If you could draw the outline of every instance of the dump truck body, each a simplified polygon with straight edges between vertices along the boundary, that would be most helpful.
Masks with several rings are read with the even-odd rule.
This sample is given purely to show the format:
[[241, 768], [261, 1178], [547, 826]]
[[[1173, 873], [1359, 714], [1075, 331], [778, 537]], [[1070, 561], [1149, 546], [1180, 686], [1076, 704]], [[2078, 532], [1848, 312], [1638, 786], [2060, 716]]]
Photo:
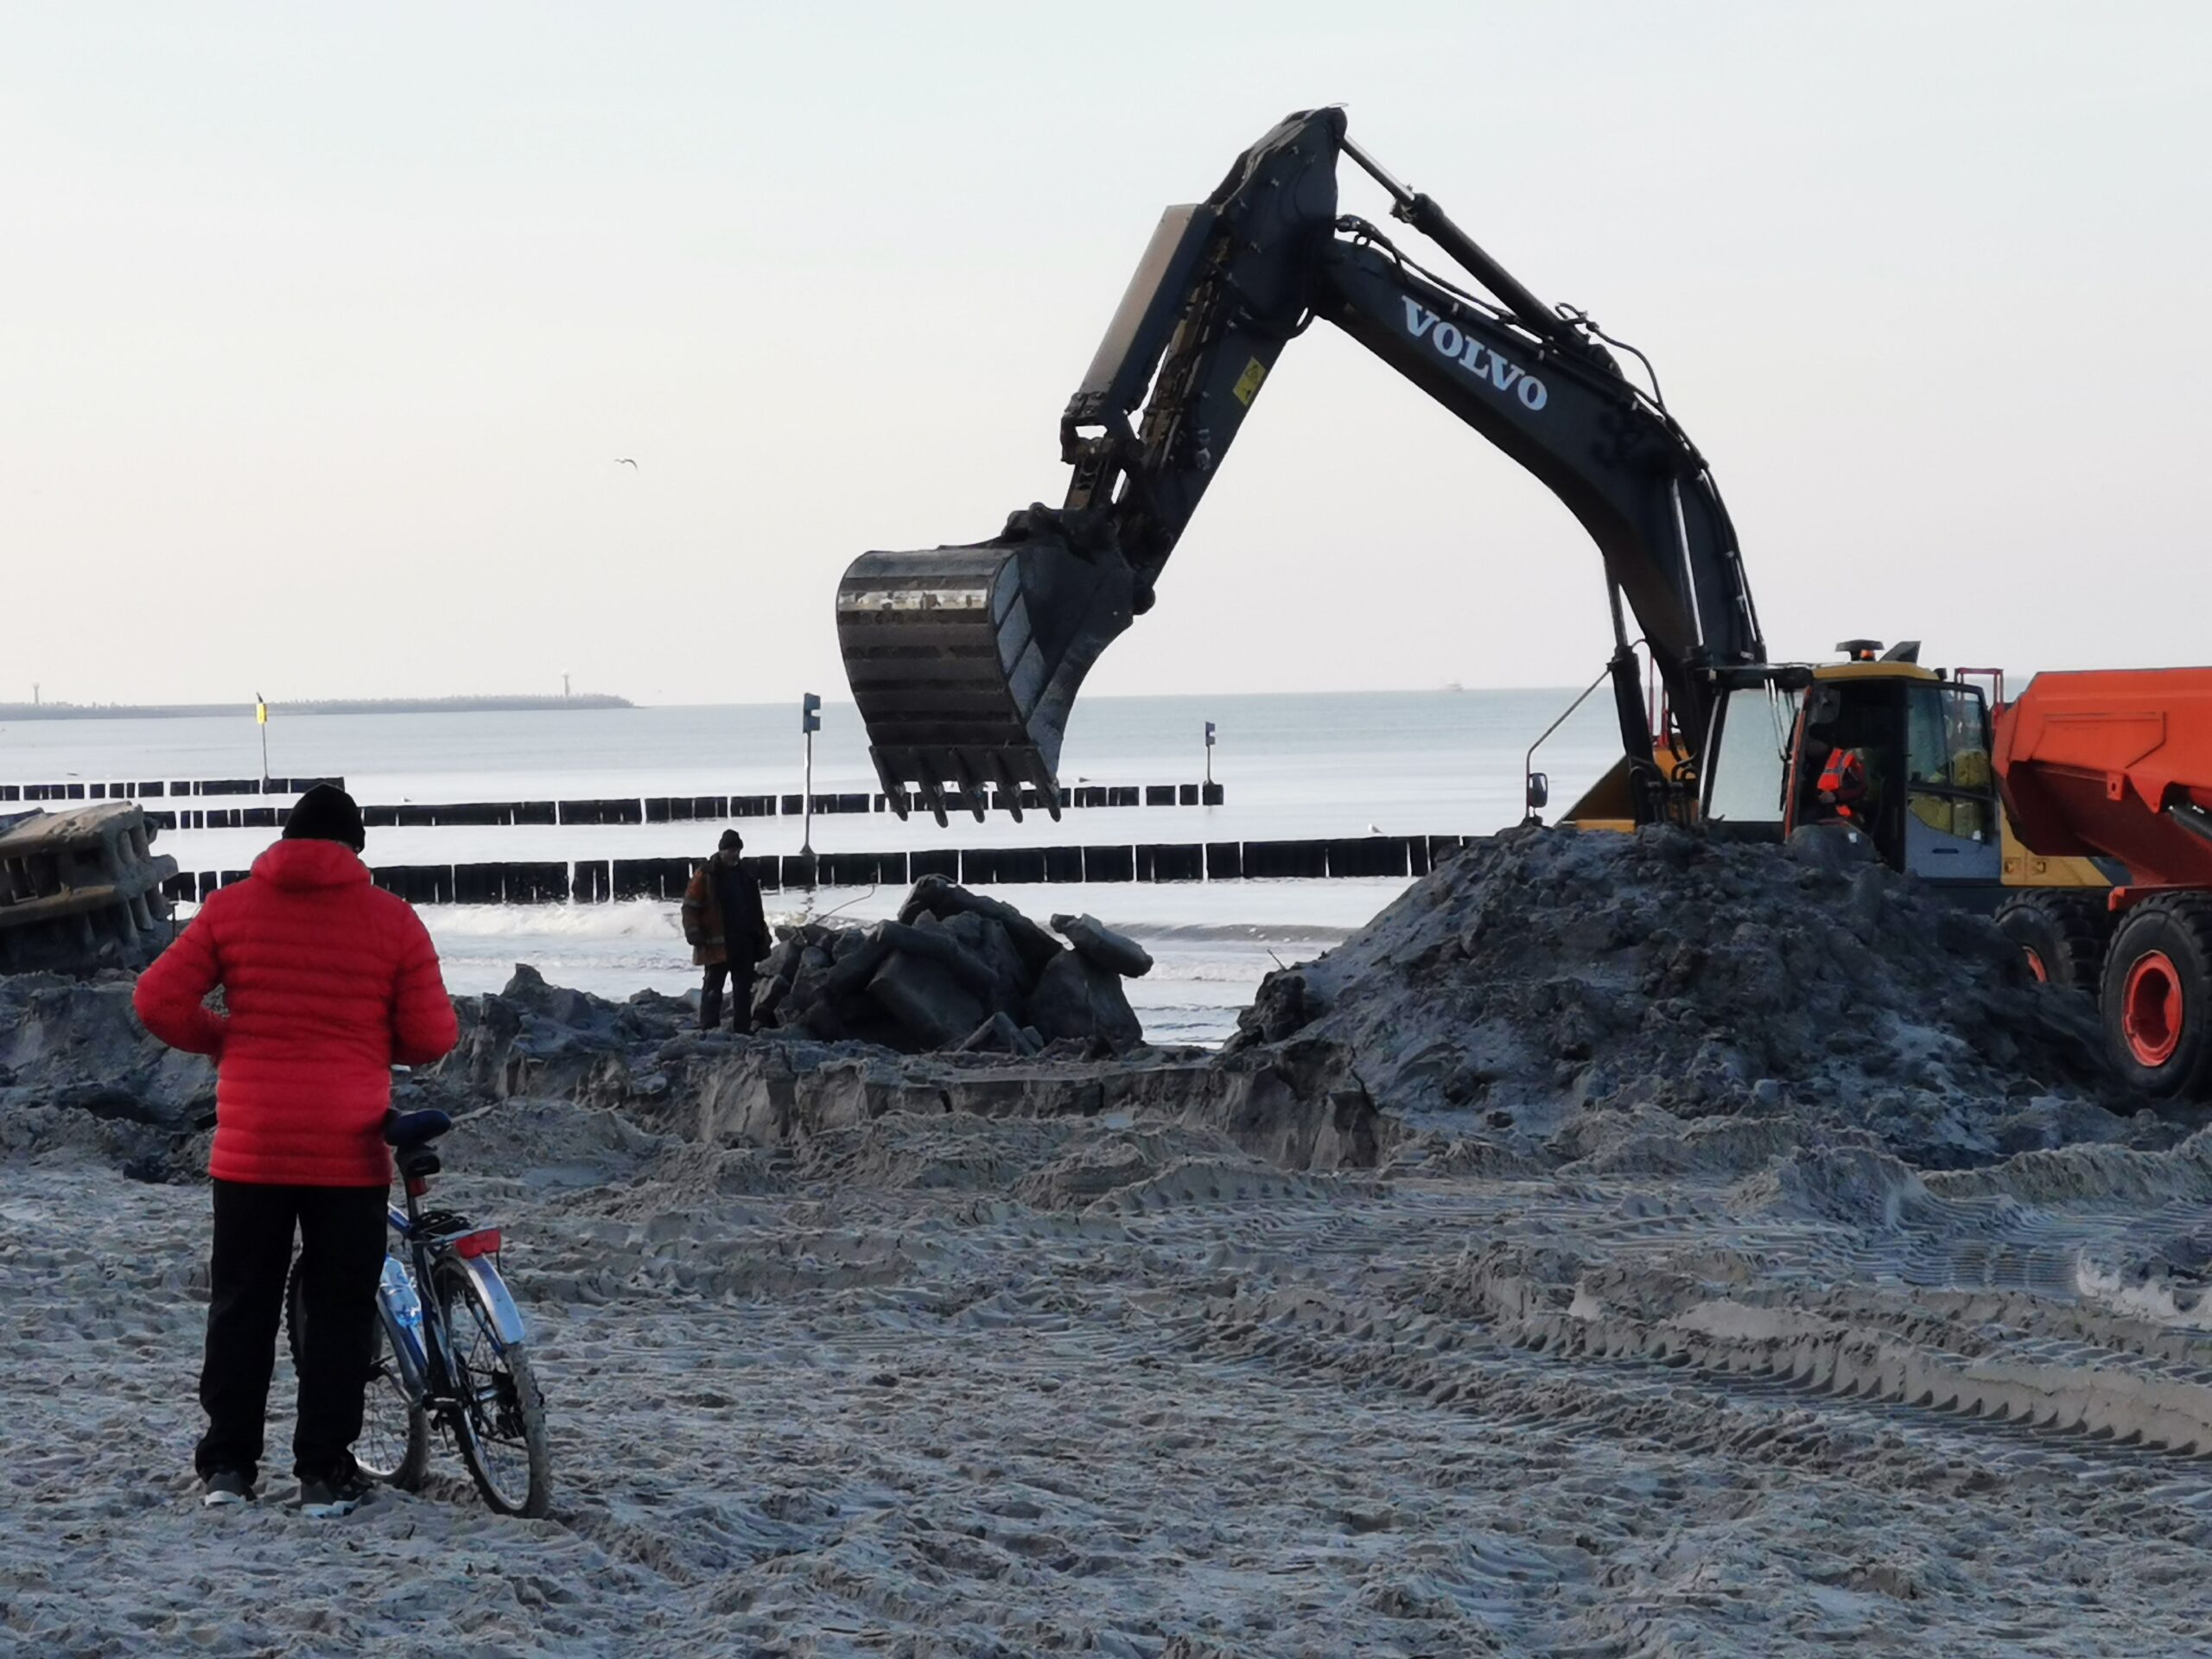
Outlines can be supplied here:
[[2106, 856], [2120, 861], [2129, 872], [2129, 890], [2163, 887], [2212, 889], [2212, 667], [2145, 671], [2101, 671], [2039, 674], [1999, 718], [1995, 763], [2013, 831], [2030, 851], [2045, 856]]

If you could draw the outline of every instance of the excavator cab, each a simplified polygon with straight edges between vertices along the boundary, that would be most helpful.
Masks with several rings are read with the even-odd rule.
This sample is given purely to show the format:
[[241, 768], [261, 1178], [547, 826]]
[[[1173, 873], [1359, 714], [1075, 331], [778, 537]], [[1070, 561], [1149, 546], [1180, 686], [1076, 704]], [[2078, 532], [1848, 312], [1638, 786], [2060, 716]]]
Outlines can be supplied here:
[[1844, 641], [1845, 662], [1815, 667], [1799, 702], [1789, 748], [1783, 795], [1783, 834], [1820, 823], [1845, 823], [1868, 836], [1883, 863], [1940, 887], [1998, 894], [2003, 874], [2001, 809], [1996, 788], [1990, 715], [1982, 690], [1916, 664], [1916, 645], [1900, 646], [1883, 656], [1876, 641]]

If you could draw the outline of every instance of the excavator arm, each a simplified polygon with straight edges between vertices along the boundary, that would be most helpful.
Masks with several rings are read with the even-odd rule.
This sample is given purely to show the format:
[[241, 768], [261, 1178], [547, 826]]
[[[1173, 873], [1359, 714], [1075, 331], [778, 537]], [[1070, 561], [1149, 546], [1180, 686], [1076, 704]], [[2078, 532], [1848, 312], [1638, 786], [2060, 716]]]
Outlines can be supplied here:
[[[1408, 190], [1348, 141], [1340, 110], [1294, 114], [1243, 154], [1207, 202], [1167, 210], [1062, 422], [1062, 454], [1073, 471], [1063, 505], [1018, 512], [993, 541], [966, 546], [862, 556], [840, 582], [840, 644], [885, 790], [900, 809], [913, 787], [943, 821], [948, 797], [982, 815], [991, 785], [1017, 810], [1024, 785], [1057, 815], [1058, 752], [1072, 698], [1102, 650], [1151, 605], [1157, 580], [1287, 343], [1318, 317], [1341, 327], [1543, 482], [1590, 532], [1604, 559], [1616, 637], [1613, 668], [1624, 752], [1649, 801], [1662, 792], [1623, 605], [1632, 612], [1669, 694], [1675, 749], [1694, 760], [1707, 728], [1717, 669], [1764, 661], [1764, 645], [1730, 521], [1703, 459], [1656, 398], [1630, 384], [1586, 323], [1548, 311], [1426, 198]], [[1391, 192], [1395, 213], [1434, 241], [1493, 298], [1483, 298], [1412, 264], [1376, 226], [1338, 214], [1336, 168], [1347, 155]]]

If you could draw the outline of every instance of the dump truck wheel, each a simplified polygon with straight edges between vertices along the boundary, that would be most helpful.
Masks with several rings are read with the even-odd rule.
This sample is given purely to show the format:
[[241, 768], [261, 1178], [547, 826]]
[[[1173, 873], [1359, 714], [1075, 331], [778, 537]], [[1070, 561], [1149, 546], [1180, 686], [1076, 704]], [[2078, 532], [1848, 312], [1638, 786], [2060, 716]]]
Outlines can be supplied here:
[[1999, 928], [2019, 946], [2032, 977], [2097, 998], [2112, 921], [2101, 896], [2065, 892], [2018, 894], [2003, 902], [1993, 918]]
[[2125, 916], [2116, 931], [2104, 964], [2101, 1001], [2107, 1042], [2115, 1065], [2125, 1079], [2146, 1094], [2162, 1101], [2198, 1101], [2212, 1098], [2212, 898], [2186, 893], [2149, 899]]

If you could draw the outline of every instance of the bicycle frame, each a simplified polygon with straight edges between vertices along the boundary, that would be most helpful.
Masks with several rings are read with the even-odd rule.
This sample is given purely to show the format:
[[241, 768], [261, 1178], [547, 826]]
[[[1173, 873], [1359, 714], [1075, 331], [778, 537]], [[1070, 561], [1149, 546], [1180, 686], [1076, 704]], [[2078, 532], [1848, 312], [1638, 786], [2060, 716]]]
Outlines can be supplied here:
[[501, 1348], [523, 1343], [526, 1334], [522, 1317], [492, 1257], [463, 1255], [451, 1249], [453, 1242], [475, 1229], [465, 1224], [455, 1230], [434, 1231], [426, 1227], [417, 1203], [416, 1179], [408, 1180], [406, 1206], [388, 1205], [388, 1222], [407, 1260], [388, 1253], [378, 1295], [390, 1343], [410, 1395], [420, 1403], [437, 1407], [458, 1406], [450, 1336], [435, 1298], [425, 1300], [422, 1290], [433, 1283], [436, 1265], [448, 1259], [458, 1262], [472, 1294]]

